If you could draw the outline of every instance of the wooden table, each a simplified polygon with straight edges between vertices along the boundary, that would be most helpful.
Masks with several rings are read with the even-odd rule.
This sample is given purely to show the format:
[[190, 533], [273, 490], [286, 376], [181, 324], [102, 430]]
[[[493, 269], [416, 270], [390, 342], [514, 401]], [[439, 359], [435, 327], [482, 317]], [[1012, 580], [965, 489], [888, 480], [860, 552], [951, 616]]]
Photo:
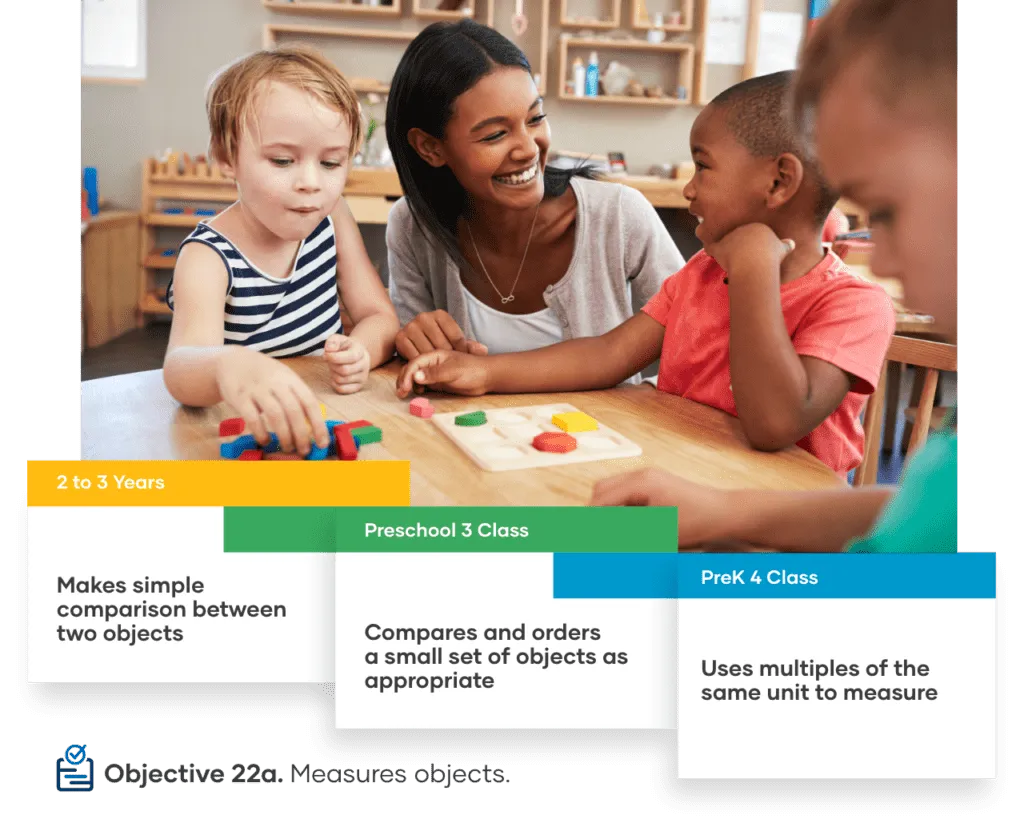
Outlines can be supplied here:
[[[816, 489], [845, 485], [835, 473], [805, 451], [793, 448], [773, 454], [751, 450], [743, 440], [738, 420], [717, 410], [658, 391], [649, 385], [579, 393], [502, 395], [468, 398], [429, 394], [438, 412], [457, 410], [565, 402], [581, 409], [639, 444], [646, 451], [642, 457], [499, 473], [482, 471], [430, 422], [408, 415], [408, 402], [398, 399], [393, 390], [399, 366], [397, 360], [373, 372], [366, 388], [356, 395], [340, 396], [330, 390], [326, 368], [318, 357], [287, 360], [327, 407], [329, 418], [366, 419], [383, 428], [384, 443], [360, 448], [361, 459], [411, 459], [413, 505], [569, 505], [586, 503], [596, 480], [627, 470], [656, 464], [699, 483], [727, 488]], [[82, 383], [82, 459], [219, 459], [218, 422], [234, 414], [223, 404], [203, 410], [179, 406], [166, 391], [159, 370], [100, 379]]]

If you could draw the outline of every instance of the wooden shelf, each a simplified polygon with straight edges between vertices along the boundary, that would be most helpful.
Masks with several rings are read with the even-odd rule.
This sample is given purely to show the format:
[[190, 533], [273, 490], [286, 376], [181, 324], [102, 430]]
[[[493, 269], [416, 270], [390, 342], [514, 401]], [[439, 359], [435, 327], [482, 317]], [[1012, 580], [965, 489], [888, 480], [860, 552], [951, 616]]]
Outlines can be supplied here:
[[685, 106], [689, 104], [688, 100], [667, 97], [651, 98], [635, 96], [615, 95], [583, 96], [560, 94], [558, 99], [583, 103], [596, 103], [672, 107]]
[[[668, 33], [692, 32], [694, 25], [694, 0], [679, 0], [680, 23], [672, 24], [664, 21], [661, 29]], [[646, 9], [646, 3], [642, 16], [641, 11], [641, 0], [631, 0], [632, 12], [632, 28], [639, 30], [650, 30], [655, 28], [653, 19]]]
[[576, 18], [569, 17], [568, 6], [570, 0], [561, 0], [559, 19], [559, 26], [563, 28], [610, 30], [619, 28], [621, 21], [621, 0], [610, 0], [612, 7], [612, 19]]
[[144, 224], [157, 227], [174, 227], [191, 228], [196, 226], [201, 220], [210, 218], [212, 217], [199, 216], [192, 214], [166, 214], [158, 212], [155, 212], [144, 215]]
[[276, 45], [278, 35], [300, 35], [405, 42], [410, 42], [420, 33], [415, 30], [396, 30], [361, 28], [334, 27], [318, 26], [298, 24], [264, 24], [263, 48], [271, 48]]
[[613, 51], [634, 51], [676, 53], [692, 52], [694, 48], [692, 43], [667, 41], [656, 45], [640, 39], [625, 39], [576, 37], [563, 35], [560, 40], [571, 47], [601, 49]]
[[383, 5], [375, 6], [351, 3], [319, 2], [281, 2], [281, 0], [263, 0], [263, 6], [271, 11], [292, 14], [322, 15], [331, 16], [343, 16], [350, 15], [367, 17], [371, 16], [396, 18], [401, 16], [401, 0], [393, 0], [392, 5], [388, 6]]
[[174, 269], [176, 263], [176, 256], [172, 255], [168, 256], [161, 253], [164, 249], [156, 249], [149, 254], [144, 258], [143, 265], [146, 268], [168, 270]]
[[162, 292], [150, 291], [142, 299], [140, 303], [140, 311], [142, 314], [151, 315], [157, 314], [168, 315], [172, 314], [171, 310], [164, 301]]
[[435, 21], [440, 20], [455, 21], [468, 18], [473, 19], [476, 11], [475, 0], [466, 0], [460, 8], [449, 10], [441, 10], [437, 8], [425, 8], [420, 4], [428, 0], [413, 0], [412, 14], [415, 18]]
[[[563, 34], [559, 39], [559, 87], [558, 98], [565, 101], [663, 107], [676, 107], [690, 105], [693, 100], [694, 65], [695, 45], [687, 42], [665, 42], [655, 45], [639, 39], [625, 40], [591, 37], [571, 37]], [[677, 89], [685, 89], [685, 97], [645, 98], [621, 95], [578, 96], [566, 94], [564, 85], [569, 66], [568, 53], [569, 48], [580, 49], [601, 50], [605, 52], [630, 51], [677, 56], [678, 68], [675, 80]]]

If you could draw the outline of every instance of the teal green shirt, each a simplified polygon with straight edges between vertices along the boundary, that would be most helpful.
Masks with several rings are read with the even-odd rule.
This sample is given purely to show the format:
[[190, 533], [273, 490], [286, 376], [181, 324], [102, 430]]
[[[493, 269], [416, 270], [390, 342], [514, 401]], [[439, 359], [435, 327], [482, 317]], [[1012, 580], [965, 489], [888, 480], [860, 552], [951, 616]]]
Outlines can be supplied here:
[[933, 434], [909, 462], [898, 490], [886, 506], [877, 523], [866, 538], [854, 541], [848, 550], [855, 552], [896, 553], [957, 553], [957, 435], [943, 430]]

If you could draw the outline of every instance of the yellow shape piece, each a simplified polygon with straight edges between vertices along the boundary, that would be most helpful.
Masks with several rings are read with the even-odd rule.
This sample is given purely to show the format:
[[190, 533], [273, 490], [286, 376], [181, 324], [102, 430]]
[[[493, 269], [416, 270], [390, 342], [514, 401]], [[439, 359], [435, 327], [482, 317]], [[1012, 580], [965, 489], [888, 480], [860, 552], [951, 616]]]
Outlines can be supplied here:
[[326, 418], [327, 412], [326, 405], [320, 401], [319, 406], [322, 417]]
[[571, 433], [576, 432], [594, 431], [598, 429], [598, 422], [593, 418], [581, 412], [567, 412], [553, 415], [551, 420], [554, 425], [565, 432]]

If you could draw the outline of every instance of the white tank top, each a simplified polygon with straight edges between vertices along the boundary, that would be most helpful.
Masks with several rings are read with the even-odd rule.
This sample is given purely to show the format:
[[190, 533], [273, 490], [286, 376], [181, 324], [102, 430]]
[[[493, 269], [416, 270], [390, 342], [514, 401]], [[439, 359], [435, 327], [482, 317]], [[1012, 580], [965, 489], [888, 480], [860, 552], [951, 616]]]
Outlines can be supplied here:
[[548, 307], [533, 313], [517, 315], [510, 314], [491, 308], [478, 299], [463, 286], [462, 290], [473, 331], [479, 341], [487, 346], [490, 355], [527, 351], [559, 343], [564, 339], [563, 328], [554, 310]]

